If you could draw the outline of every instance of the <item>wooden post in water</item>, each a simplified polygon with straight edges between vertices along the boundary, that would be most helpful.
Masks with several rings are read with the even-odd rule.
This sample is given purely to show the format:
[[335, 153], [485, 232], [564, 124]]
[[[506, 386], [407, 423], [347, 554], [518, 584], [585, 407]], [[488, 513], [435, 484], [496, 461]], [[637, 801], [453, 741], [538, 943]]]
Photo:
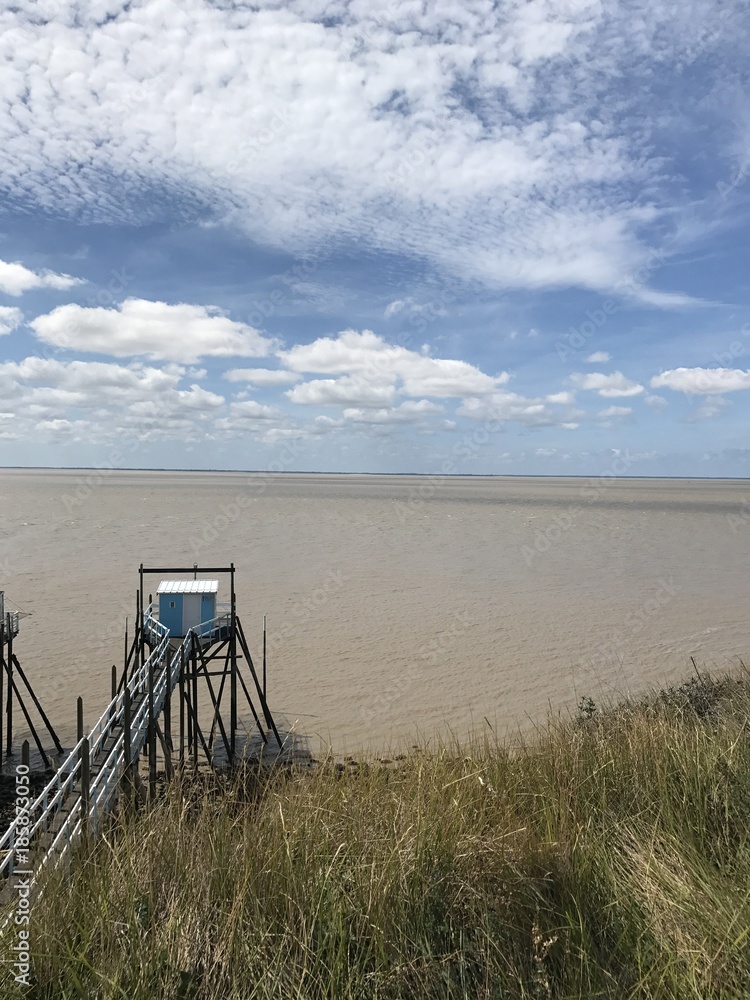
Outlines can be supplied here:
[[83, 737], [84, 733], [83, 708], [83, 698], [79, 696], [77, 700], [77, 742], [80, 742]]
[[30, 763], [30, 745], [28, 740], [24, 740], [21, 750], [21, 760], [22, 764], [26, 766], [28, 774], [28, 770]]
[[266, 616], [264, 613], [263, 620], [263, 651], [262, 674], [262, 686], [264, 699], [267, 699], [267, 639]]

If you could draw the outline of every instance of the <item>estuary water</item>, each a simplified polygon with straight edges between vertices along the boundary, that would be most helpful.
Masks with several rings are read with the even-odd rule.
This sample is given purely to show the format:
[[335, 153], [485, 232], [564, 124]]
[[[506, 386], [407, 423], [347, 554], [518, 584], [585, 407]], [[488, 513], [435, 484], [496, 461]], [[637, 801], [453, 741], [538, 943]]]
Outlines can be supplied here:
[[[262, 620], [267, 615], [269, 703], [286, 724], [342, 753], [394, 748], [437, 733], [465, 733], [488, 724], [502, 733], [530, 726], [552, 710], [571, 711], [583, 694], [600, 701], [689, 677], [692, 655], [701, 668], [722, 669], [750, 658], [750, 485], [748, 481], [385, 476], [176, 472], [1, 470], [0, 475], [0, 589], [5, 589], [7, 608], [30, 612], [22, 621], [16, 650], [49, 716], [68, 737], [74, 730], [76, 696], [84, 694], [88, 724], [108, 702], [111, 665], [122, 664], [126, 616], [133, 622], [139, 565], [237, 565], [238, 610], [255, 657], [260, 660]], [[229, 600], [228, 583], [221, 579], [219, 600]]]

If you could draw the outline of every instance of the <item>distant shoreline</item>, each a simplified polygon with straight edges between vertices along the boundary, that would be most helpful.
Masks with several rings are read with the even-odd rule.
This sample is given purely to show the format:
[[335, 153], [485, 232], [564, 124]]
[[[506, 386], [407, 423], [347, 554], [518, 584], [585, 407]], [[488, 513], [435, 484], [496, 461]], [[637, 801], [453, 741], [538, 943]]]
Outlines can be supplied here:
[[[68, 472], [115, 473], [123, 472], [138, 473], [151, 473], [232, 474], [278, 476], [318, 476], [408, 478], [412, 477], [450, 479], [538, 479], [543, 480], [598, 479], [602, 477], [601, 470], [589, 473], [551, 474], [527, 473], [467, 473], [417, 472], [374, 472], [366, 471], [346, 472], [326, 470], [289, 470], [271, 471], [263, 469], [188, 468], [142, 467], [72, 466], [0, 466], [0, 471], [35, 472], [39, 471]], [[692, 481], [711, 482], [750, 482], [750, 476], [719, 476], [617, 475], [615, 479], [636, 481], [643, 480], [688, 482]]]

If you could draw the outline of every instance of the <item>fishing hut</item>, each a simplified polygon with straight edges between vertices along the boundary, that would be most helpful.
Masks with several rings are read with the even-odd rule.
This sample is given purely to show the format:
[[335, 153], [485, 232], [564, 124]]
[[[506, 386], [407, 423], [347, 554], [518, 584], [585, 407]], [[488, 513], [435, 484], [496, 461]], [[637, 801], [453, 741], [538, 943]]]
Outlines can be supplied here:
[[217, 617], [217, 606], [218, 580], [162, 580], [157, 587], [159, 621], [168, 628], [171, 639], [183, 638], [192, 629], [197, 629], [200, 634], [209, 623]]
[[[262, 674], [256, 669], [236, 607], [235, 566], [148, 568], [140, 564], [134, 630], [130, 635], [126, 624], [122, 670], [112, 664], [111, 699], [92, 729], [86, 732], [82, 697], [77, 701], [77, 740], [74, 748], [64, 751], [26, 678], [13, 647], [21, 614], [7, 612], [0, 592], [0, 706], [0, 744], [2, 748], [4, 721], [8, 756], [12, 751], [13, 706], [20, 706], [46, 767], [54, 771], [24, 815], [16, 816], [0, 839], [0, 883], [12, 876], [18, 866], [29, 866], [28, 844], [34, 846], [34, 886], [37, 874], [50, 859], [68, 855], [78, 837], [101, 830], [108, 814], [119, 805], [134, 801], [135, 793], [153, 798], [157, 793], [158, 766], [166, 781], [189, 766], [197, 770], [201, 763], [220, 770], [250, 760], [258, 762], [278, 760], [294, 743], [282, 740], [266, 699], [266, 639], [264, 618]], [[27, 700], [38, 710], [59, 755], [47, 754], [44, 741], [33, 723]], [[159, 577], [156, 603], [146, 589], [147, 578]], [[228, 582], [228, 602], [219, 603], [219, 577]], [[139, 770], [142, 756], [148, 761], [148, 783], [141, 782]], [[23, 761], [28, 771], [29, 741], [24, 742]]]

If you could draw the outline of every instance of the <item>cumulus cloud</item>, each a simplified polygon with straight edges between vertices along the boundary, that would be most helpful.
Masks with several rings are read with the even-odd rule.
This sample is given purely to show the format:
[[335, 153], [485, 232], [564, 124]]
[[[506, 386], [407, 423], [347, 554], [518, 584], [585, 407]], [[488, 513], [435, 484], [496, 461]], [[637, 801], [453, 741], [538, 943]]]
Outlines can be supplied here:
[[363, 406], [381, 407], [393, 403], [396, 396], [396, 390], [393, 384], [375, 382], [361, 376], [344, 376], [338, 379], [318, 379], [299, 384], [284, 393], [292, 402], [300, 404], [323, 405]]
[[609, 374], [595, 372], [586, 374], [578, 373], [571, 375], [571, 380], [582, 389], [596, 392], [601, 396], [606, 398], [629, 397], [641, 394], [644, 390], [643, 386], [625, 377], [620, 371]]
[[61, 306], [33, 320], [29, 324], [39, 339], [54, 346], [84, 352], [106, 354], [116, 357], [145, 357], [150, 359], [192, 363], [202, 357], [265, 356], [276, 346], [276, 342], [263, 336], [257, 329], [231, 320], [217, 308], [183, 304], [171, 305], [163, 302], [129, 298], [116, 308], [85, 307], [74, 304]]
[[262, 368], [258, 369], [241, 368], [225, 371], [223, 377], [232, 382], [247, 382], [261, 387], [285, 385], [298, 381], [302, 377], [299, 373], [282, 370], [266, 369]]
[[584, 359], [588, 363], [606, 363], [610, 361], [610, 354], [605, 351], [595, 351]]
[[654, 410], [664, 410], [668, 408], [668, 403], [665, 398], [656, 394], [649, 394], [644, 397], [644, 403]]
[[[9, 197], [90, 221], [159, 219], [165, 210], [143, 192], [159, 186], [232, 219], [259, 242], [295, 251], [339, 245], [345, 240], [425, 260], [442, 272], [478, 279], [494, 287], [551, 288], [573, 285], [602, 290], [624, 285], [663, 306], [688, 299], [675, 293], [656, 293], [631, 280], [648, 258], [643, 227], [671, 211], [664, 161], [651, 153], [654, 66], [678, 63], [693, 42], [706, 51], [734, 38], [743, 27], [740, 4], [719, 21], [709, 0], [698, 0], [678, 10], [664, 0], [525, 4], [516, 2], [384, 6], [352, 3], [234, 4], [184, 0], [151, 0], [125, 5], [76, 4], [74, 14], [57, 4], [54, 17], [39, 16], [35, 4], [23, 0], [0, 13], [0, 43], [5, 101], [0, 105], [0, 184]], [[636, 72], [641, 85], [619, 101], [601, 86]]]
[[[66, 290], [83, 283], [81, 279], [47, 270], [36, 272], [27, 268], [19, 262], [7, 262], [0, 259], [0, 291], [14, 297], [20, 296], [26, 291], [43, 288]], [[3, 120], [0, 114], [0, 122]]]
[[[381, 405], [387, 395], [392, 398], [397, 387], [403, 394], [414, 397], [461, 397], [491, 393], [510, 379], [507, 371], [491, 377], [465, 361], [434, 358], [404, 347], [391, 344], [370, 330], [359, 333], [353, 330], [345, 330], [336, 338], [320, 338], [307, 345], [298, 345], [278, 355], [291, 371], [321, 374], [345, 374], [352, 376], [341, 386], [331, 379], [296, 386], [287, 394], [294, 402], [319, 402], [315, 395], [318, 390], [334, 395], [343, 389], [347, 391], [356, 384], [360, 388], [369, 386], [368, 397], [372, 402], [363, 405]], [[306, 389], [307, 385], [318, 387], [315, 391]]]
[[690, 394], [701, 395], [711, 395], [750, 389], [750, 371], [738, 369], [716, 368], [690, 368], [683, 367], [662, 372], [650, 380], [651, 388], [666, 388]]
[[21, 324], [23, 320], [23, 314], [21, 310], [14, 307], [0, 306], [0, 336], [9, 334]]
[[188, 370], [177, 365], [163, 368], [141, 365], [123, 366], [111, 363], [61, 360], [28, 356], [21, 361], [0, 363], [0, 396], [13, 405], [20, 430], [27, 432], [38, 429], [40, 422], [49, 431], [56, 420], [58, 430], [77, 434], [85, 429], [90, 440], [104, 440], [131, 435], [144, 440], [173, 437], [188, 441], [195, 440], [202, 424], [212, 419], [225, 403], [224, 398], [194, 383], [183, 388], [183, 379], [189, 375]]

